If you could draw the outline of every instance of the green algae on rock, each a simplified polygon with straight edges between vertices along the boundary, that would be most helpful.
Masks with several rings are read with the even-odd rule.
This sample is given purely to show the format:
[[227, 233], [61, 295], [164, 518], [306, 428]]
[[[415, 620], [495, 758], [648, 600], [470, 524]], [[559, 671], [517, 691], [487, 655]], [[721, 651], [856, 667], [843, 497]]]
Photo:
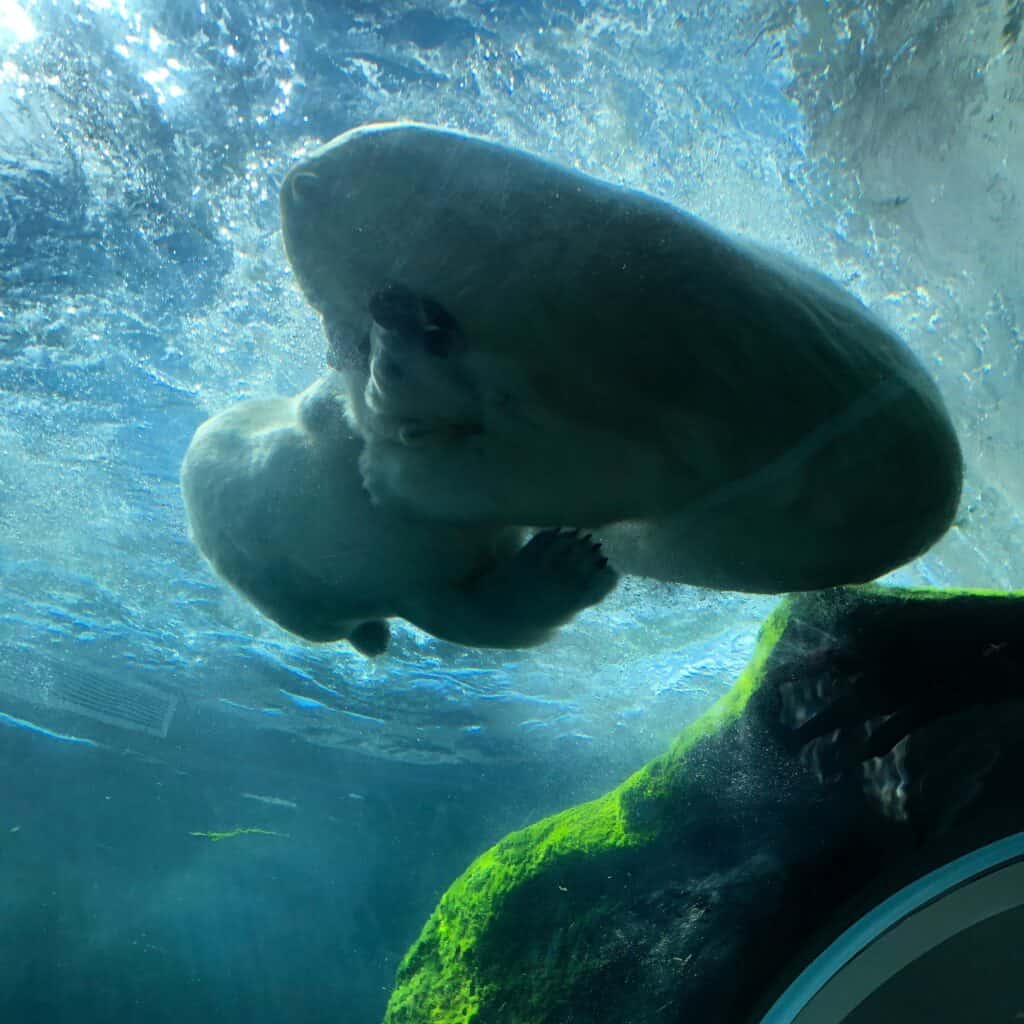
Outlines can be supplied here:
[[864, 891], [880, 893], [926, 864], [935, 851], [964, 848], [1024, 827], [1017, 786], [1024, 758], [1024, 595], [862, 587], [786, 599], [765, 623], [753, 660], [734, 687], [663, 755], [604, 796], [513, 833], [477, 859], [448, 890], [400, 967], [386, 1024], [566, 1024], [571, 1021], [648, 1024], [684, 1019], [745, 1022], [801, 952], [829, 931]]

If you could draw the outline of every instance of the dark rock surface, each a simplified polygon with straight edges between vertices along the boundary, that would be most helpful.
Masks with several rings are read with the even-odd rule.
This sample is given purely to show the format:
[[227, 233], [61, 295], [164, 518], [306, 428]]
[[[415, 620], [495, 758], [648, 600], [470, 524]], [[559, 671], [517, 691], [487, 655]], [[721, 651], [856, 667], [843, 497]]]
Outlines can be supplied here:
[[1024, 763], [1024, 595], [866, 587], [805, 595], [785, 601], [766, 624], [751, 664], [730, 693], [680, 737], [672, 749], [607, 795], [514, 833], [479, 858], [449, 889], [401, 966], [386, 1020], [390, 1024], [422, 1022], [647, 1023], [686, 1020], [743, 1021], [862, 908], [950, 856], [1024, 827], [1018, 780]]

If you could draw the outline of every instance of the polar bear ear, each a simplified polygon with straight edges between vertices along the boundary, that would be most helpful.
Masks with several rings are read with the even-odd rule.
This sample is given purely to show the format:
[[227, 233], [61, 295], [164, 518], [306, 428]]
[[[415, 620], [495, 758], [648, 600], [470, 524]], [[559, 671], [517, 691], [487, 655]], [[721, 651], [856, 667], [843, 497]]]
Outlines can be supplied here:
[[373, 657], [381, 654], [387, 649], [390, 638], [390, 629], [386, 620], [368, 620], [356, 627], [347, 637], [350, 644], [359, 652], [368, 657]]

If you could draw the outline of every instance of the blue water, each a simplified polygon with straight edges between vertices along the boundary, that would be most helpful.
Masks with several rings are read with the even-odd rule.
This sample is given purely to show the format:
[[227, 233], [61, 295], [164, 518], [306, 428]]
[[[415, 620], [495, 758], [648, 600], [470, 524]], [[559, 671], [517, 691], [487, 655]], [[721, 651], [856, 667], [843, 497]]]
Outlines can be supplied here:
[[[907, 583], [1024, 586], [1024, 418], [1018, 415], [1024, 368], [1020, 111], [1002, 99], [1021, 73], [1019, 53], [1003, 51], [998, 18], [944, 3], [688, 2], [260, 2], [240, 0], [0, 0], [0, 875], [0, 1009], [9, 1020], [86, 1021], [377, 1021], [396, 965], [441, 891], [470, 858], [509, 829], [603, 791], [657, 752], [735, 679], [774, 600], [631, 580], [536, 651], [462, 650], [400, 625], [389, 657], [369, 663], [344, 646], [312, 647], [275, 628], [216, 580], [187, 539], [177, 481], [179, 462], [198, 423], [242, 397], [299, 391], [321, 370], [321, 326], [293, 284], [278, 235], [277, 186], [296, 156], [359, 123], [403, 117], [472, 130], [672, 199], [708, 219], [806, 258], [852, 288], [901, 332], [939, 382], [963, 436], [969, 476], [959, 525], [927, 556], [893, 577]], [[157, 702], [167, 728], [141, 727], [116, 710], [129, 697]], [[115, 712], [102, 719], [72, 698], [92, 686]], [[264, 828], [215, 843], [191, 833]]]

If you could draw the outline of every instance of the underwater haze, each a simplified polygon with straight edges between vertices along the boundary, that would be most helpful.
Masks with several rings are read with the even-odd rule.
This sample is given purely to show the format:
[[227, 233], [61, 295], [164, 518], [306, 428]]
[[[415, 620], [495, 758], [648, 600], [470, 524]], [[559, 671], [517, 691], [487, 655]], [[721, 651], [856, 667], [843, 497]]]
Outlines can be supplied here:
[[935, 547], [886, 581], [946, 586], [1024, 588], [1024, 13], [1019, 2], [763, 0], [723, 3], [616, 0], [359, 2], [206, 0], [0, 0], [0, 1013], [6, 1021], [343, 1021], [380, 1021], [397, 965], [442, 891], [474, 856], [511, 829], [602, 792], [654, 756], [737, 678], [776, 599], [625, 578], [611, 596], [534, 650], [486, 651], [447, 644], [396, 621], [388, 654], [368, 660], [346, 645], [309, 645], [273, 625], [216, 577], [189, 540], [177, 475], [192, 433], [207, 417], [244, 398], [297, 393], [323, 371], [326, 344], [318, 317], [299, 293], [282, 247], [277, 192], [289, 166], [327, 140], [367, 121], [414, 120], [470, 131], [670, 200], [706, 220], [799, 257], [849, 288], [905, 340], [939, 386], [961, 437], [967, 474], [957, 522]]

